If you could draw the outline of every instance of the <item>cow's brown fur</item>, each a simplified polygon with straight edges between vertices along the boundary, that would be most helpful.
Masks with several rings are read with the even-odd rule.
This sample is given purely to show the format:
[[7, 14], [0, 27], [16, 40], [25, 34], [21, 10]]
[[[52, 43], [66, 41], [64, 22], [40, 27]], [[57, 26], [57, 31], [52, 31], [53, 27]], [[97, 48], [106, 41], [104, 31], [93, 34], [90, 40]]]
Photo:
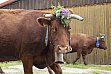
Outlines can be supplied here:
[[15, 10], [11, 9], [0, 9], [0, 14], [8, 13], [13, 14], [18, 14], [25, 11], [24, 9], [13, 9]]
[[[55, 52], [61, 51], [60, 49], [58, 50], [59, 49], [55, 46], [59, 45], [62, 47], [66, 47], [64, 46], [69, 45], [69, 39], [70, 35], [68, 29], [68, 27], [65, 28], [59, 21], [58, 19], [55, 19], [55, 17], [51, 18], [51, 20], [46, 19], [42, 18], [38, 18], [38, 17], [42, 17], [44, 13], [32, 10], [32, 11], [27, 10], [23, 11], [20, 11], [20, 12], [16, 14], [14, 13], [1, 13], [0, 16], [0, 51], [0, 61], [5, 61], [18, 60], [22, 60], [23, 65], [24, 69], [24, 73], [27, 74], [33, 74], [32, 69], [33, 64], [36, 67], [41, 69], [46, 67], [49, 66], [54, 70], [56, 74], [62, 74], [62, 71], [59, 65], [56, 66], [60, 69], [58, 71], [54, 68], [51, 67], [56, 65], [52, 64], [55, 62]], [[44, 22], [46, 26], [47, 25], [48, 25], [49, 35], [48, 46], [45, 45], [45, 39], [46, 31], [46, 27], [41, 26], [41, 25], [45, 25], [43, 24]], [[58, 49], [55, 49], [56, 48]]]

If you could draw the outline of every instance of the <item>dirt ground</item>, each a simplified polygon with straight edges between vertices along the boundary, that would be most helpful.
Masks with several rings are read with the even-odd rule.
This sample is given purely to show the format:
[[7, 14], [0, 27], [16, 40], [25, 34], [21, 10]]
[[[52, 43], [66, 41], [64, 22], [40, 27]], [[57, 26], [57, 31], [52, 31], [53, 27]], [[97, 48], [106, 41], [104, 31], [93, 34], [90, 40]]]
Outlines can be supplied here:
[[[111, 71], [101, 70], [89, 69], [91, 68], [85, 69], [76, 68], [62, 67], [63, 73], [64, 74], [111, 74]], [[21, 65], [18, 65], [14, 66], [10, 66], [7, 68], [3, 68], [3, 70], [5, 73], [6, 74], [23, 74], [23, 66]], [[47, 68], [43, 69], [40, 69], [33, 67], [34, 74], [49, 74], [47, 70]]]

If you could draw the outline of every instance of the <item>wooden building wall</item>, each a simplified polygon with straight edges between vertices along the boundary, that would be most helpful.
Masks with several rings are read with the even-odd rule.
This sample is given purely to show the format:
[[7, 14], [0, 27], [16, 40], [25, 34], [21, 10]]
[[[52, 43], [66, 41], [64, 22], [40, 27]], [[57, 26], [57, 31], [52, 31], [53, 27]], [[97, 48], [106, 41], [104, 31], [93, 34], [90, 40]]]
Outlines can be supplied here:
[[52, 5], [56, 6], [58, 3], [58, 2], [63, 6], [69, 7], [76, 6], [78, 6], [91, 5], [98, 4], [111, 3], [111, 0], [15, 0], [17, 1], [10, 4], [6, 5], [2, 7], [0, 7], [0, 8], [9, 9], [46, 9], [51, 8]]

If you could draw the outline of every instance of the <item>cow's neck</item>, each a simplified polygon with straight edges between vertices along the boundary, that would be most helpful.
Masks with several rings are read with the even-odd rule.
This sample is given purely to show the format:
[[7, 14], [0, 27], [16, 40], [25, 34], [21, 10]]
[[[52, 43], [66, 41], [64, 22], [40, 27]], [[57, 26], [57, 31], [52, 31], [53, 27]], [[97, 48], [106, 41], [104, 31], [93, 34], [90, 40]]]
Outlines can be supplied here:
[[90, 44], [89, 48], [92, 48], [90, 49], [95, 48], [96, 48], [96, 37], [93, 36], [92, 39], [91, 39], [89, 44]]
[[55, 49], [54, 40], [52, 36], [53, 36], [53, 35], [51, 31], [51, 26], [47, 27], [50, 29], [48, 29], [49, 33], [48, 31], [49, 37], [48, 43], [49, 45], [49, 50], [47, 58], [49, 61], [48, 63], [51, 64], [49, 63], [55, 62], [55, 52], [54, 47]]
[[91, 41], [93, 43], [87, 48], [89, 49], [88, 53], [90, 54], [93, 50], [93, 49], [98, 47], [96, 45], [97, 37], [93, 37]]
[[98, 37], [94, 37], [94, 48], [98, 48], [99, 46], [99, 41]]
[[46, 48], [44, 49], [45, 53], [45, 58], [46, 56], [47, 62], [45, 62], [49, 64], [53, 62], [54, 62], [55, 55], [54, 50], [54, 46], [52, 42], [52, 36], [50, 26], [48, 26], [46, 30], [45, 40]]

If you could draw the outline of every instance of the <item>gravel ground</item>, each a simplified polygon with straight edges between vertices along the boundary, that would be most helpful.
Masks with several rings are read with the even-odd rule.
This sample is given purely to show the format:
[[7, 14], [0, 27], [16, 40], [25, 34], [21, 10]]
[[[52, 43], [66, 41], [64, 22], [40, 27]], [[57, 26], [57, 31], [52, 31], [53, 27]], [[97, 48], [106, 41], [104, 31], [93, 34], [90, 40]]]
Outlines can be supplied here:
[[[62, 67], [63, 73], [64, 74], [94, 74], [94, 72], [97, 72], [95, 74], [111, 74], [111, 71], [101, 70], [89, 69], [91, 68], [87, 69], [74, 68]], [[22, 65], [18, 65], [14, 66], [10, 66], [7, 68], [3, 68], [3, 70], [5, 73], [6, 74], [23, 74], [23, 69]], [[40, 69], [33, 67], [34, 74], [48, 74], [47, 68], [43, 69]]]

